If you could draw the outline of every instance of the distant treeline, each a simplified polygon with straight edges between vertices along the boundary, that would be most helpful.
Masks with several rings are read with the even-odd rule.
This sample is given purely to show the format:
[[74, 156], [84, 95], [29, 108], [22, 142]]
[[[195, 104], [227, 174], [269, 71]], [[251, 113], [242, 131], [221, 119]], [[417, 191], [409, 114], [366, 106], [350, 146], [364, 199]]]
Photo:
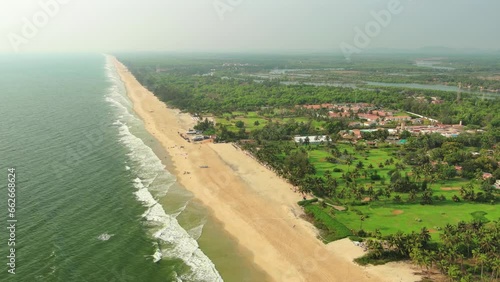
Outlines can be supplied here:
[[[484, 100], [464, 95], [460, 101], [456, 101], [456, 94], [442, 91], [406, 89], [404, 90], [388, 87], [370, 90], [335, 87], [321, 87], [306, 85], [282, 85], [278, 82], [273, 81], [255, 82], [251, 79], [224, 79], [214, 76], [189, 75], [183, 70], [176, 73], [168, 72], [158, 73], [150, 68], [131, 68], [134, 74], [142, 84], [152, 91], [162, 100], [180, 109], [195, 113], [207, 113], [220, 114], [240, 110], [258, 110], [264, 107], [292, 108], [296, 105], [328, 103], [343, 103], [362, 102], [371, 103], [384, 107], [414, 112], [437, 119], [446, 124], [458, 124], [461, 120], [464, 125], [500, 127], [500, 104], [498, 100]], [[443, 104], [432, 104], [427, 102], [435, 96], [444, 100]], [[414, 98], [418, 96], [428, 97], [426, 103]]]
[[[500, 100], [484, 100], [464, 92], [458, 102], [456, 93], [443, 91], [370, 86], [354, 89], [350, 88], [303, 85], [282, 85], [279, 80], [258, 79], [248, 75], [260, 72], [268, 72], [274, 69], [288, 69], [317, 70], [328, 77], [334, 75], [341, 79], [367, 80], [371, 78], [381, 81], [399, 82], [448, 83], [454, 85], [458, 84], [489, 87], [498, 87], [499, 81], [484, 78], [500, 74], [500, 62], [490, 55], [450, 55], [437, 60], [439, 64], [455, 68], [455, 70], [442, 70], [415, 66], [415, 61], [425, 57], [421, 54], [372, 54], [356, 56], [351, 61], [347, 61], [339, 54], [294, 55], [214, 54], [124, 54], [119, 57], [129, 68], [139, 81], [164, 101], [183, 110], [195, 113], [209, 113], [218, 114], [240, 110], [249, 111], [258, 110], [264, 107], [292, 108], [296, 105], [327, 103], [340, 103], [367, 102], [383, 107], [414, 112], [437, 119], [446, 124], [456, 124], [462, 121], [464, 125], [496, 128], [500, 127]], [[430, 104], [431, 97], [437, 97], [445, 101], [441, 104]], [[356, 72], [338, 73], [334, 70], [353, 70]], [[415, 97], [426, 97], [425, 101], [415, 99]]]

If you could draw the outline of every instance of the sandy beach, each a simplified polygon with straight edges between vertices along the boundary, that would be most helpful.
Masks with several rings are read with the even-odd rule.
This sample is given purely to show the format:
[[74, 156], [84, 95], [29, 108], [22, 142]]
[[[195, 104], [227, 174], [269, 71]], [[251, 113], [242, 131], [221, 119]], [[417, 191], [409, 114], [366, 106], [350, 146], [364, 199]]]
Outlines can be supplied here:
[[178, 134], [192, 128], [196, 121], [189, 115], [168, 107], [140, 84], [122, 64], [115, 59], [116, 67], [127, 89], [128, 95], [134, 106], [134, 110], [143, 120], [148, 131], [155, 136], [171, 156], [178, 181], [189, 190], [206, 206], [213, 212], [214, 216], [224, 224], [224, 229], [238, 240], [239, 244], [251, 252], [255, 263], [267, 273], [273, 281], [416, 281], [421, 278], [412, 274], [415, 270], [406, 264], [391, 264], [374, 267], [361, 267], [352, 262], [352, 259], [363, 254], [362, 249], [346, 239], [326, 245], [316, 238], [317, 234], [313, 226], [299, 217], [304, 213], [296, 202], [302, 199], [300, 194], [294, 192], [293, 187], [270, 171], [244, 152], [230, 144], [219, 144], [207, 143], [199, 144], [189, 143]]

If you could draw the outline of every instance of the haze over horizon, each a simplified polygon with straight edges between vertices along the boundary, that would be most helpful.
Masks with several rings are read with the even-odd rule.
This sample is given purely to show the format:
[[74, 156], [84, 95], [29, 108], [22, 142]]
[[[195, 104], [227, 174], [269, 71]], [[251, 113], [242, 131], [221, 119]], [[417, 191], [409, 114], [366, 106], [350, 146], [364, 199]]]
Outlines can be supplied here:
[[357, 1], [323, 0], [306, 1], [302, 0], [151, 0], [146, 1], [130, 0], [89, 1], [67, 0], [8, 0], [0, 2], [0, 9], [3, 13], [0, 18], [0, 53], [22, 52], [105, 52], [128, 51], [291, 51], [302, 50], [326, 52], [337, 52], [344, 48], [360, 50], [395, 49], [417, 49], [432, 46], [460, 49], [500, 50], [500, 38], [496, 29], [500, 24], [500, 17], [496, 14], [500, 9], [500, 1], [490, 0], [475, 1], [459, 0], [432, 1], [428, 0], [415, 1], [409, 0], [361, 0]]

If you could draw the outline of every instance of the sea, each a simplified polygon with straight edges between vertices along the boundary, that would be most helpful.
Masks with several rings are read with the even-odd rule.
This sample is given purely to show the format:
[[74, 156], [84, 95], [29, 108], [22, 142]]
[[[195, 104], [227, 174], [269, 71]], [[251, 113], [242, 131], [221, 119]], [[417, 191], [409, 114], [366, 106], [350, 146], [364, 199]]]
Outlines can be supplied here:
[[208, 207], [201, 205], [190, 192], [176, 182], [169, 154], [162, 149], [157, 140], [146, 131], [142, 120], [137, 117], [127, 96], [125, 88], [108, 56], [101, 54], [25, 54], [21, 55], [0, 55], [0, 226], [2, 230], [0, 241], [0, 281], [266, 281], [266, 275], [253, 264], [250, 253], [225, 231], [222, 224], [213, 217]]

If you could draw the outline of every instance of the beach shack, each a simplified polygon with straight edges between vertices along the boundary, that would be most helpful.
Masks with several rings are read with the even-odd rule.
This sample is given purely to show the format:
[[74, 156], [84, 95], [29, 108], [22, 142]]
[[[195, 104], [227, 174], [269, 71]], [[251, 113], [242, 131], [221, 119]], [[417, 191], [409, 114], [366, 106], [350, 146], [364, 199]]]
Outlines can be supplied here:
[[205, 139], [204, 136], [198, 135], [193, 138], [192, 139], [193, 142], [203, 141]]

